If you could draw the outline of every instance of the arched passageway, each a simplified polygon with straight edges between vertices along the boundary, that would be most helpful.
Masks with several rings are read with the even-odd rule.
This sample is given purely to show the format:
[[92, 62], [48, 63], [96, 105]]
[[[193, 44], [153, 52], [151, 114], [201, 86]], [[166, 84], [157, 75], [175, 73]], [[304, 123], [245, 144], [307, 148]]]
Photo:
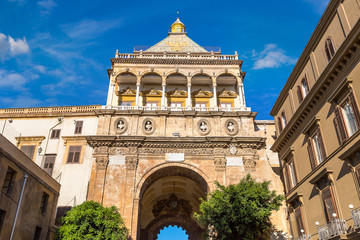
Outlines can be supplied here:
[[178, 226], [185, 230], [189, 237], [189, 240], [200, 240], [205, 229], [193, 217], [194, 212], [198, 212], [200, 202], [200, 198], [205, 198], [206, 194], [209, 190], [208, 184], [202, 176], [194, 171], [184, 167], [174, 166], [170, 166], [159, 169], [146, 178], [142, 186], [140, 192], [140, 210], [139, 214], [140, 240], [156, 240], [158, 235], [163, 228], [172, 225]]

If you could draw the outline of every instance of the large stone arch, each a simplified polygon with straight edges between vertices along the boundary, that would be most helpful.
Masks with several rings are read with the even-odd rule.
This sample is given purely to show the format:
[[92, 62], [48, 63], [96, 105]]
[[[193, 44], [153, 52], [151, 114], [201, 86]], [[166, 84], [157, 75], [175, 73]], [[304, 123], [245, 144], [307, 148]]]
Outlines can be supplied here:
[[[139, 200], [137, 232], [140, 233], [139, 240], [155, 240], [161, 229], [170, 225], [176, 225], [183, 228], [189, 236], [190, 240], [200, 240], [205, 228], [195, 221], [192, 216], [194, 212], [198, 210], [200, 201], [194, 196], [200, 191], [203, 193], [201, 198], [205, 198], [206, 194], [214, 189], [214, 185], [203, 171], [192, 165], [184, 163], [166, 163], [155, 166], [144, 174], [136, 186], [136, 191], [135, 198]], [[174, 192], [168, 193], [164, 185], [169, 186], [174, 180]], [[186, 181], [186, 186], [180, 186], [175, 188], [175, 181]], [[160, 208], [159, 215], [155, 215], [154, 211], [160, 203]], [[186, 192], [181, 192], [181, 187], [186, 188]], [[190, 190], [187, 186], [193, 186]]]

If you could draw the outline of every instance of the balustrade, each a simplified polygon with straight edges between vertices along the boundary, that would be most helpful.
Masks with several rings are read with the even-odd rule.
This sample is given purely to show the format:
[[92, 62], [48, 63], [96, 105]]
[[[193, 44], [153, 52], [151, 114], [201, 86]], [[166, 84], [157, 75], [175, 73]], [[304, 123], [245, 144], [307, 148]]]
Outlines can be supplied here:
[[318, 227], [319, 240], [326, 240], [331, 238], [332, 237], [342, 235], [347, 233], [347, 228], [346, 223], [344, 219], [334, 219], [334, 220], [327, 224]]

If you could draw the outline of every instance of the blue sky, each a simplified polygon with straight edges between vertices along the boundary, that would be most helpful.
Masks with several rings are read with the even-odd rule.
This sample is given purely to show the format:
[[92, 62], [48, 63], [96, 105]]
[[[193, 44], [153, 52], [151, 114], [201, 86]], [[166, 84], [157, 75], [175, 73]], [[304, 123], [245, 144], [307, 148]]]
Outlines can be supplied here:
[[134, 45], [153, 45], [167, 36], [170, 25], [175, 21], [179, 10], [181, 20], [186, 26], [189, 37], [202, 46], [220, 46], [223, 54], [234, 54], [235, 50], [244, 61], [242, 70], [247, 72], [245, 80], [245, 90], [247, 105], [259, 113], [257, 119], [271, 119], [269, 113], [275, 100], [311, 35], [329, 0], [309, 0], [245, 1], [241, 0], [227, 1], [202, 0], [198, 1], [106, 1], [28, 0], [1, 0], [0, 5], [0, 90], [0, 108], [19, 107], [105, 104], [108, 85], [106, 69], [111, 66], [110, 59], [118, 48], [120, 53], [132, 53]]

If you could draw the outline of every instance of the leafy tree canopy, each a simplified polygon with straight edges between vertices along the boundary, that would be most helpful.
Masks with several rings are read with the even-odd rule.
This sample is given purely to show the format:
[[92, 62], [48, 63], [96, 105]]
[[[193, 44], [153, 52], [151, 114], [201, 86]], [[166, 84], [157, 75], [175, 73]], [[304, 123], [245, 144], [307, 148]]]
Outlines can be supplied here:
[[67, 212], [66, 216], [62, 218], [62, 225], [58, 231], [57, 239], [62, 240], [81, 240], [85, 239], [98, 240], [126, 240], [128, 235], [128, 231], [125, 226], [122, 218], [115, 206], [109, 207], [102, 207], [99, 203], [92, 201], [88, 201], [74, 208]]
[[209, 226], [209, 230], [207, 236], [217, 240], [232, 239], [260, 240], [270, 239], [270, 234], [273, 229], [270, 219], [271, 212], [279, 209], [284, 198], [282, 195], [277, 195], [275, 191], [270, 191], [269, 186], [270, 182], [257, 182], [248, 175], [235, 185], [223, 186], [217, 183], [217, 190], [209, 194], [206, 200], [202, 200], [199, 214], [195, 214], [195, 218], [202, 222], [205, 226]]

